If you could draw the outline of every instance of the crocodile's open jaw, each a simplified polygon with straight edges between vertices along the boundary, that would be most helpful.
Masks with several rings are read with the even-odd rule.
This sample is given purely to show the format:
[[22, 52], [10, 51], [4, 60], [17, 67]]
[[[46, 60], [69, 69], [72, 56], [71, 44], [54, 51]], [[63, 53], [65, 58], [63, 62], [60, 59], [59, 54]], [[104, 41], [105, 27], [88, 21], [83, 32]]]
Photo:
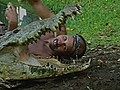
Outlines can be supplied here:
[[[29, 43], [33, 41], [37, 40], [37, 38], [41, 37], [39, 36], [45, 34], [47, 32], [51, 31], [56, 32], [57, 28], [59, 28], [59, 25], [64, 22], [65, 23], [67, 18], [69, 17], [73, 17], [78, 14], [80, 14], [80, 6], [78, 4], [75, 4], [65, 7], [65, 9], [61, 10], [57, 15], [53, 16], [50, 18], [45, 19], [39, 22], [37, 22], [33, 22], [37, 24], [35, 24], [34, 24], [35, 26], [35, 27], [33, 26], [31, 28], [35, 28], [36, 27], [36, 25], [39, 23], [41, 24], [39, 25], [43, 25], [42, 26], [41, 30], [36, 30], [36, 31], [34, 30], [29, 33], [30, 35], [31, 33], [30, 37], [27, 38], [25, 42], [26, 44], [26, 42]], [[31, 61], [28, 61], [24, 62], [24, 63], [29, 65], [29, 64], [35, 66], [47, 67], [47, 68], [51, 66], [54, 68], [64, 68], [62, 67], [66, 68], [69, 66], [70, 62], [66, 62], [71, 60], [59, 60], [59, 62], [57, 57], [57, 59], [53, 58], [44, 58], [46, 59], [37, 58], [37, 59], [39, 63], [39, 65], [37, 64], [38, 65], [34, 64], [34, 65], [31, 63]], [[29, 26], [29, 25], [25, 27], [29, 28], [31, 27]], [[33, 61], [32, 59], [32, 61], [32, 63]]]
[[[26, 44], [28, 44], [36, 40], [42, 35], [50, 31], [56, 32], [56, 30], [59, 26], [62, 23], [66, 21], [67, 17], [72, 17], [80, 13], [80, 7], [78, 4], [74, 4], [66, 7], [57, 14], [50, 18], [40, 21], [40, 20], [33, 22], [28, 25], [24, 27], [19, 27], [12, 31], [8, 32], [4, 35], [0, 37], [0, 51], [1, 49], [0, 56], [0, 77], [6, 80], [9, 79], [20, 79], [39, 78], [43, 78], [53, 76], [58, 76], [60, 75], [78, 71], [81, 71], [89, 67], [90, 63], [90, 61], [86, 63], [82, 64], [77, 64], [73, 61], [78, 61], [76, 60], [72, 60], [72, 63], [69, 63], [67, 64], [62, 61], [58, 61], [58, 59], [53, 58], [45, 59], [37, 58], [33, 56], [30, 56], [28, 61], [27, 59], [26, 62], [19, 62], [18, 58], [15, 55], [14, 50], [12, 50], [12, 48], [17, 47], [23, 46]], [[6, 48], [11, 45], [11, 51], [5, 51], [5, 47]], [[11, 52], [12, 51], [14, 52]]]

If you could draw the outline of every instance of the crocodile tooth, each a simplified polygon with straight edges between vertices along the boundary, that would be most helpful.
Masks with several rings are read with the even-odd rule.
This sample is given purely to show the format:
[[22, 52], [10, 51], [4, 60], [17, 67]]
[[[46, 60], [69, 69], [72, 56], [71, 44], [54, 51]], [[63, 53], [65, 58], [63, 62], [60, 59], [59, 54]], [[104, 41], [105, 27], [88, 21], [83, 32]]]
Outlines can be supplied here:
[[40, 36], [39, 33], [36, 33], [35, 36], [37, 38]]
[[21, 44], [23, 45], [28, 45], [28, 42], [24, 42], [24, 43]]
[[27, 38], [23, 41], [25, 41], [25, 43], [29, 41], [28, 40]]
[[30, 43], [33, 43], [33, 38], [28, 38], [28, 42]]
[[58, 19], [62, 21], [64, 17], [65, 16], [62, 16]]
[[55, 26], [53, 26], [49, 28], [53, 31], [57, 31], [56, 30]]
[[56, 21], [54, 24], [55, 27], [58, 27], [59, 25]]
[[71, 16], [71, 17], [74, 21], [74, 16], [72, 15]]
[[57, 23], [61, 24], [61, 21], [58, 20]]
[[63, 19], [65, 17], [63, 15], [59, 17]]
[[76, 12], [78, 10], [80, 10], [79, 7], [75, 7]]
[[40, 30], [43, 31], [38, 34], [40, 34], [45, 32], [47, 30], [44, 28]]
[[40, 35], [41, 35], [41, 31], [43, 30], [39, 30], [38, 33]]
[[35, 37], [34, 35], [33, 40], [36, 40], [36, 36]]
[[27, 42], [28, 40], [28, 38], [25, 38], [24, 41]]
[[73, 64], [76, 64], [76, 62], [77, 61], [73, 60]]
[[[80, 14], [80, 11], [76, 11], [77, 14]], [[81, 12], [82, 12], [82, 11], [81, 10]]]
[[76, 5], [77, 9], [80, 10], [81, 8], [81, 6], [80, 5]]
[[19, 42], [20, 46], [22, 44], [23, 40], [20, 39]]
[[35, 37], [32, 37], [31, 40], [32, 43], [35, 39]]

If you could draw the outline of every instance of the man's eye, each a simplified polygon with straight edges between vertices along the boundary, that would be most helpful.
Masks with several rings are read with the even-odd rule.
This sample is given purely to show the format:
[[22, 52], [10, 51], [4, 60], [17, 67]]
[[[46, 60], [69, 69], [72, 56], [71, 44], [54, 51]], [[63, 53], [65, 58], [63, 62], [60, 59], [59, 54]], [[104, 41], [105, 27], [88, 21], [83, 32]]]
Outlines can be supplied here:
[[63, 38], [65, 42], [67, 39], [67, 37], [65, 36]]

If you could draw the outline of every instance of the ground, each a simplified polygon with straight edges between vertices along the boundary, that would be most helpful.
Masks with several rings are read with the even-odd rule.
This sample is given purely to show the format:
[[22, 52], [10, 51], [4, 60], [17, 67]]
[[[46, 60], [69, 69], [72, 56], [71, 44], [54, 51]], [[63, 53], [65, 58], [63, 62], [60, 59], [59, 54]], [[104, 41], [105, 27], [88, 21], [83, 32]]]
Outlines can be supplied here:
[[81, 72], [78, 72], [62, 76], [63, 77], [59, 77], [53, 80], [49, 79], [45, 81], [37, 80], [39, 81], [29, 81], [20, 86], [16, 88], [11, 89], [14, 90], [120, 90], [120, 47], [116, 46], [111, 46], [107, 47], [103, 46], [99, 46], [88, 50], [86, 53], [84, 58], [82, 59], [86, 60], [90, 59], [92, 60], [91, 65], [89, 68]]

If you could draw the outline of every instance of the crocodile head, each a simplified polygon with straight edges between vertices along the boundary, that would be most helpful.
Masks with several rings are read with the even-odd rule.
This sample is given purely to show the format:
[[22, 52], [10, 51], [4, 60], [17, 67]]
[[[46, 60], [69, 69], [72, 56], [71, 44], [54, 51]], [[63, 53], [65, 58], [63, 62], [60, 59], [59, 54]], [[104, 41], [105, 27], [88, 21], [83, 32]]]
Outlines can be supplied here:
[[67, 6], [57, 14], [47, 19], [35, 21], [24, 27], [19, 27], [12, 31], [7, 32], [6, 34], [0, 37], [0, 69], [0, 78], [6, 80], [20, 80], [27, 79], [40, 78], [44, 78], [54, 76], [59, 76], [64, 74], [73, 73], [71, 72], [81, 71], [89, 67], [90, 63], [90, 61], [85, 63], [80, 64], [80, 60], [74, 60], [73, 58], [71, 63], [64, 63], [56, 57], [57, 58], [48, 58], [44, 59], [32, 56], [31, 54], [28, 59], [29, 60], [27, 60], [23, 62], [19, 60], [19, 55], [16, 54], [16, 51], [22, 49], [22, 47], [23, 47], [34, 41], [36, 41], [39, 37], [47, 32], [51, 31], [56, 32], [57, 29], [61, 23], [66, 21], [68, 17], [72, 17], [80, 13], [80, 6], [77, 4], [72, 4]]

